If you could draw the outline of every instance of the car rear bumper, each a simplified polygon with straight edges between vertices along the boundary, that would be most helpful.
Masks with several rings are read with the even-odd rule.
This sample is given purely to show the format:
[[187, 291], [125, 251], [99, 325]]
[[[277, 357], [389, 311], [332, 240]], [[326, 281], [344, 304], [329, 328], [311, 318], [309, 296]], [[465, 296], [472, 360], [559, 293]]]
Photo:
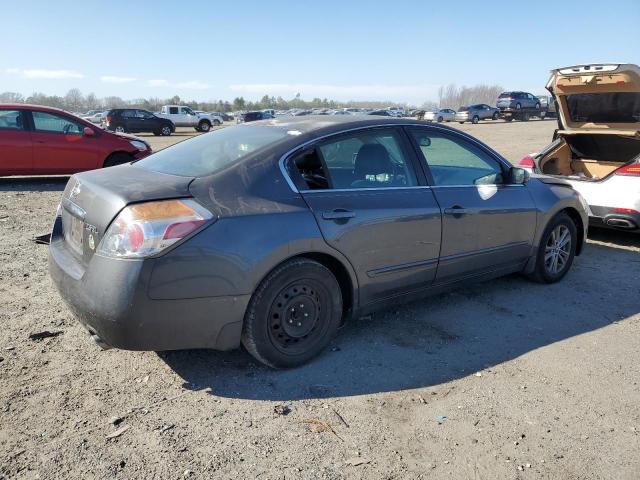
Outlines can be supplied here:
[[54, 284], [77, 319], [101, 345], [130, 350], [143, 350], [158, 351], [197, 348], [210, 348], [220, 350], [227, 350], [239, 347], [243, 319], [250, 295], [171, 299], [153, 299], [148, 296], [147, 289], [154, 265], [154, 259], [136, 260], [121, 260], [94, 255], [86, 268], [82, 267], [60, 238], [53, 238], [49, 250], [49, 271]]
[[595, 226], [611, 228], [629, 231], [640, 232], [640, 212], [629, 209], [629, 211], [623, 211], [609, 207], [594, 206], [590, 205], [591, 214], [589, 218], [590, 225]]

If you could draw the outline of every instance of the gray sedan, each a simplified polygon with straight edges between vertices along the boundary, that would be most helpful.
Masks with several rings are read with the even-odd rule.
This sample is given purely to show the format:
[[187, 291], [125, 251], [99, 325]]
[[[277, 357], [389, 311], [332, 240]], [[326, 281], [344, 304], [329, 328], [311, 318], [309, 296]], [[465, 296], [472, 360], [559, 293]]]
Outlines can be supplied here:
[[275, 368], [302, 364], [321, 352], [344, 321], [387, 306], [446, 290], [469, 281], [484, 281], [518, 271], [544, 284], [561, 280], [583, 247], [587, 219], [583, 203], [574, 190], [562, 180], [531, 176], [474, 138], [451, 128], [415, 120], [348, 116], [305, 117], [267, 120], [225, 128], [188, 140], [131, 164], [77, 174], [69, 179], [54, 223], [49, 251], [50, 274], [62, 297], [99, 346], [138, 350], [164, 350], [193, 348], [234, 349], [242, 344], [256, 359]]
[[462, 124], [470, 120], [473, 124], [477, 124], [481, 120], [489, 119], [490, 120], [497, 120], [499, 117], [499, 111], [497, 108], [484, 104], [473, 104], [475, 105], [463, 106], [459, 108], [455, 115], [455, 120]]

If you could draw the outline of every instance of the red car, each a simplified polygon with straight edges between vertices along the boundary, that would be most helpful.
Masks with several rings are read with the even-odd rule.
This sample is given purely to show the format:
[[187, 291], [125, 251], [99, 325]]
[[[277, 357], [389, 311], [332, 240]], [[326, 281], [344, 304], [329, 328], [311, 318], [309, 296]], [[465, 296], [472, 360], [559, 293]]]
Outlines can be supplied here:
[[50, 107], [19, 104], [0, 104], [0, 175], [72, 174], [77, 172], [116, 165], [144, 157], [151, 153], [151, 147], [141, 139], [130, 135], [108, 132], [82, 119], [62, 110]]

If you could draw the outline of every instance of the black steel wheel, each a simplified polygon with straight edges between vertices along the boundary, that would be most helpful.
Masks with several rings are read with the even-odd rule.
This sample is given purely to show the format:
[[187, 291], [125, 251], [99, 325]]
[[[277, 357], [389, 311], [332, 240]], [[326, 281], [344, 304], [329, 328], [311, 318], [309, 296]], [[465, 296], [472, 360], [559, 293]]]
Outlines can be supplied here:
[[303, 257], [289, 261], [278, 267], [263, 280], [252, 297], [245, 316], [242, 338], [243, 345], [258, 361], [275, 368], [284, 368], [298, 366], [308, 361], [322, 351], [330, 341], [340, 325], [342, 314], [342, 297], [339, 285], [332, 272], [318, 262]]

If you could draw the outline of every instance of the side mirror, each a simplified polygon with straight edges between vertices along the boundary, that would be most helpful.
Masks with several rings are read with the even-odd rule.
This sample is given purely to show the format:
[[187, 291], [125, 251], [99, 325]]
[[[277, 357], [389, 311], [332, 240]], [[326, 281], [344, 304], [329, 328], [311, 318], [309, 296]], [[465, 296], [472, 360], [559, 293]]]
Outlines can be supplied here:
[[510, 178], [510, 184], [526, 184], [529, 179], [529, 173], [525, 169], [517, 167], [511, 167], [509, 174]]
[[84, 127], [83, 131], [83, 135], [87, 137], [94, 137], [95, 135], [95, 133], [93, 129], [89, 127]]

